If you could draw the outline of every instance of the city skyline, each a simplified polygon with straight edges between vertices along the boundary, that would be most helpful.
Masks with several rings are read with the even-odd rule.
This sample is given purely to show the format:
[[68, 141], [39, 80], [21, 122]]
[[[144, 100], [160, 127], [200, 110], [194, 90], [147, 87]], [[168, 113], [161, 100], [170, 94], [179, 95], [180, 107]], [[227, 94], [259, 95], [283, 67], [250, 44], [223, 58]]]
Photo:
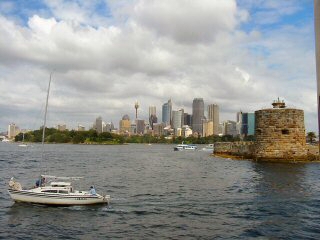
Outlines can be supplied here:
[[153, 104], [158, 110], [158, 123], [161, 118], [159, 114], [163, 103], [169, 99], [173, 99], [175, 110], [183, 109], [187, 113], [193, 112], [190, 103], [194, 97], [202, 97], [206, 103], [215, 103], [220, 106], [220, 120], [235, 119], [234, 114], [240, 110], [250, 112], [270, 106], [270, 101], [279, 97], [285, 100], [288, 106], [293, 106], [305, 111], [306, 130], [317, 132], [317, 103], [313, 6], [313, 0], [269, 1], [230, 0], [220, 1], [210, 0], [194, 1], [121, 1], [121, 4], [116, 1], [41, 1], [35, 0], [31, 3], [11, 0], [0, 2], [0, 33], [2, 37], [0, 44], [0, 86], [2, 98], [0, 100], [0, 131], [6, 131], [9, 123], [14, 122], [22, 128], [33, 129], [41, 126], [47, 84], [50, 72], [55, 69], [50, 95], [48, 115], [48, 126], [63, 123], [72, 128], [76, 128], [78, 124], [89, 126], [100, 115], [107, 121], [118, 123], [124, 114], [130, 114], [130, 119], [134, 119], [134, 102], [138, 101], [140, 105], [138, 112], [139, 118], [148, 119], [148, 107]]

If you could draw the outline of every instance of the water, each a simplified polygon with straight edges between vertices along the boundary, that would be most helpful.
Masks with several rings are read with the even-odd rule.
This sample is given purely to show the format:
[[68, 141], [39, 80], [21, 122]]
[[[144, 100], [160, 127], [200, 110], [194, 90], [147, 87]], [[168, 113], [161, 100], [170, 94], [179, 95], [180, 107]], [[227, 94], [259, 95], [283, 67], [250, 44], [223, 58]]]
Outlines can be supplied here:
[[15, 144], [0, 144], [0, 239], [112, 239], [116, 238], [133, 239], [251, 239], [320, 239], [320, 185], [319, 180], [320, 164], [270, 164], [247, 161], [237, 161], [210, 157], [208, 152], [173, 152], [173, 145], [151, 145], [97, 146], [63, 145], [46, 145], [46, 160], [49, 174], [58, 175], [81, 176], [86, 177], [78, 186], [86, 189], [94, 183], [98, 192], [111, 194], [112, 200], [111, 205], [60, 207], [51, 207], [21, 204], [13, 204], [6, 190], [10, 177], [15, 176], [25, 186], [32, 186], [39, 172], [41, 153], [41, 145], [23, 148]]

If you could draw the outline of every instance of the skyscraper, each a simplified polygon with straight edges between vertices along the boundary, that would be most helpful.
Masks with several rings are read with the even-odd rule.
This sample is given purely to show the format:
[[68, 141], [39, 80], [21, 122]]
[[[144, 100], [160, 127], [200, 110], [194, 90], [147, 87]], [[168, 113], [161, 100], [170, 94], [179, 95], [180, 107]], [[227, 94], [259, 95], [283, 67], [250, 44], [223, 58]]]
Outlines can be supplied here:
[[242, 115], [241, 134], [246, 136], [250, 135], [254, 135], [255, 131], [255, 114], [253, 113], [242, 113]]
[[153, 124], [156, 123], [157, 123], [156, 108], [156, 106], [149, 106], [149, 124], [152, 130], [153, 128]]
[[162, 122], [166, 124], [166, 125], [170, 125], [171, 124], [172, 114], [172, 103], [170, 98], [168, 101], [168, 102], [163, 104], [162, 109]]
[[219, 133], [219, 106], [216, 104], [212, 104], [208, 105], [208, 121], [212, 121], [213, 123], [213, 135], [218, 135]]
[[172, 128], [175, 130], [182, 127], [182, 112], [183, 114], [182, 110], [177, 110], [179, 111], [172, 111]]
[[192, 111], [192, 127], [193, 133], [197, 133], [201, 135], [202, 135], [202, 122], [204, 118], [204, 103], [203, 98], [196, 98], [193, 100]]
[[95, 128], [98, 134], [102, 133], [103, 131], [102, 117], [100, 115], [97, 119], [96, 117], [95, 126]]
[[130, 133], [131, 124], [129, 116], [127, 114], [123, 116], [119, 123], [119, 130], [120, 134], [126, 134]]

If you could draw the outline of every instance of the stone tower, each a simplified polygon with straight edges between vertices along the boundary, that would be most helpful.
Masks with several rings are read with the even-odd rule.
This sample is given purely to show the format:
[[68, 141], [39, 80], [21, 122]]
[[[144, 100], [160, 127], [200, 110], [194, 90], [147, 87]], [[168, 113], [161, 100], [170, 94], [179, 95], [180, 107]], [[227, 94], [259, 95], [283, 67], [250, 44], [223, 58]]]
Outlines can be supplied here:
[[275, 161], [302, 160], [307, 157], [307, 153], [303, 110], [291, 108], [286, 108], [284, 101], [280, 101], [279, 99], [273, 102], [273, 108], [255, 111], [255, 136], [256, 138], [254, 156], [255, 160]]

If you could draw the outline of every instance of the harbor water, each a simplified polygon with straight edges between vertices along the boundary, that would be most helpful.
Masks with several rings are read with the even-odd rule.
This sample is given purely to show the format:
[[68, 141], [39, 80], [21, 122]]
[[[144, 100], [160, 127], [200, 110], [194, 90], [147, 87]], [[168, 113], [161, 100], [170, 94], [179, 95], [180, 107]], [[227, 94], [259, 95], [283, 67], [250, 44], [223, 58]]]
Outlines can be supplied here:
[[[45, 146], [44, 161], [41, 160], [41, 145], [35, 144], [28, 147], [20, 147], [14, 143], [0, 143], [0, 239], [174, 239], [320, 239], [320, 164], [273, 164], [215, 158], [205, 151], [173, 151], [173, 145], [156, 145], [132, 144], [119, 146], [54, 144]], [[12, 203], [7, 190], [7, 183], [13, 175], [25, 187], [31, 187], [40, 173], [40, 168], [47, 168], [50, 175], [84, 177], [84, 179], [76, 183], [77, 188], [87, 189], [94, 184], [98, 193], [106, 193], [111, 195], [111, 205], [57, 207]]]

